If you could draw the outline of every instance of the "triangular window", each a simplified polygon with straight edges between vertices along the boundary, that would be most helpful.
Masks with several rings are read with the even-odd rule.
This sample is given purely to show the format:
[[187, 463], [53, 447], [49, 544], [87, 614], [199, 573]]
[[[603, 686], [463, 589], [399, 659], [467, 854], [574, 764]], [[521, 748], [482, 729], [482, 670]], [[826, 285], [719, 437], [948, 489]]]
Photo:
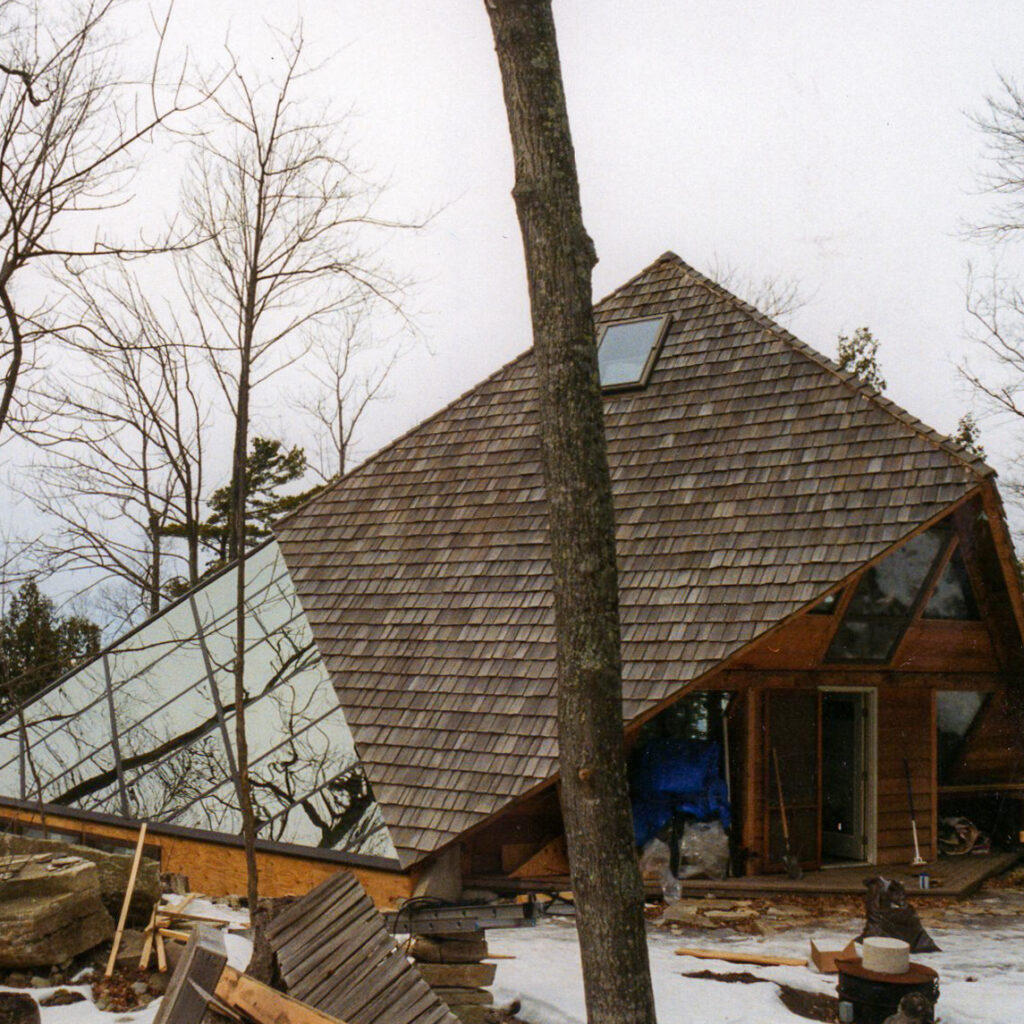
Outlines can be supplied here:
[[958, 548], [953, 554], [946, 566], [923, 613], [925, 619], [967, 620], [978, 620], [980, 617], [961, 552]]
[[828, 650], [827, 660], [834, 662], [848, 661], [885, 662], [890, 659], [910, 620], [935, 561], [944, 549], [948, 536], [947, 530], [939, 526], [918, 535], [869, 568], [860, 578], [843, 620]]
[[613, 323], [605, 328], [600, 338], [598, 352], [600, 379], [603, 390], [643, 386], [647, 384], [670, 318], [666, 316]]

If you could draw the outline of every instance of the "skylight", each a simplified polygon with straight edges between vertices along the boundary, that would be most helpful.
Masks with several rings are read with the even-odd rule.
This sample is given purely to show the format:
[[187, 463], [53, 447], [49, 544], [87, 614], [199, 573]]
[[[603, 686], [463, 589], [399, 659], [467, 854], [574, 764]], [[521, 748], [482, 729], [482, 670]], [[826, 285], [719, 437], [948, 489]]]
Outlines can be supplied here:
[[646, 385], [670, 318], [666, 316], [614, 323], [606, 327], [600, 339], [598, 351], [600, 378], [603, 389], [611, 389]]

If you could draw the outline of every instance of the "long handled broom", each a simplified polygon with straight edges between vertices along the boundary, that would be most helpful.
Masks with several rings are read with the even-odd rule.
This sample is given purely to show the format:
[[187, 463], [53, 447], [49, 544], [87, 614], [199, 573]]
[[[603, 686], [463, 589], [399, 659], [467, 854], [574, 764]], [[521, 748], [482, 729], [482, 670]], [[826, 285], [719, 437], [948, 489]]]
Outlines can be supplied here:
[[908, 759], [904, 758], [904, 764], [909, 810], [910, 810], [911, 823], [914, 847], [914, 855], [911, 866], [920, 866], [927, 863], [922, 857], [920, 852], [914, 805], [910, 771]]
[[772, 754], [779, 798], [780, 813], [784, 842], [784, 851], [783, 862], [790, 879], [797, 880], [802, 877], [802, 869], [798, 859], [791, 850], [788, 822], [781, 777], [776, 751], [773, 745]]

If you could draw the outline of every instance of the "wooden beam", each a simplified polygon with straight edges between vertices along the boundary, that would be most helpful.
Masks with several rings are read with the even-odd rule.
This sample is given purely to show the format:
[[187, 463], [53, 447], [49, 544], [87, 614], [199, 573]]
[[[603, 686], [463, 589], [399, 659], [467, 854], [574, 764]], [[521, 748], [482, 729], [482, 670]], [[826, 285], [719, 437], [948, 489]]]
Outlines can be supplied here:
[[733, 953], [717, 950], [689, 948], [684, 948], [675, 949], [675, 955], [695, 957], [701, 959], [717, 959], [725, 962], [769, 966], [806, 966], [808, 961], [804, 958], [780, 957], [757, 954]]
[[1018, 632], [1018, 638], [1024, 643], [1024, 593], [1022, 593], [1021, 576], [1017, 565], [1013, 544], [1009, 534], [1000, 498], [993, 482], [989, 481], [982, 493], [982, 503], [988, 518], [1005, 583]]
[[227, 958], [226, 947], [223, 933], [201, 925], [192, 935], [171, 978], [155, 1018], [153, 1024], [195, 1024], [203, 1019], [209, 1000], [226, 966]]
[[338, 1019], [284, 994], [226, 965], [216, 986], [215, 995], [230, 1007], [237, 1010], [261, 1024], [346, 1024]]
[[110, 977], [114, 968], [126, 922], [142, 855], [147, 828], [147, 824], [143, 822], [140, 828], [134, 856], [127, 884], [126, 891], [105, 972], [105, 977]]

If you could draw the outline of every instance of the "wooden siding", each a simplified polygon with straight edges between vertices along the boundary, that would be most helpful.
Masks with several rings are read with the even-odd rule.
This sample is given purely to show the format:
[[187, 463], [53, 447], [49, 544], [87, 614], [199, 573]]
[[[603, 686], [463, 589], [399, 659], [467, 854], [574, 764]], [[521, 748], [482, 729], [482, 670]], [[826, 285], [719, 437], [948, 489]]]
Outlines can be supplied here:
[[[161, 872], [182, 874], [188, 877], [191, 885], [205, 895], [216, 896], [245, 894], [247, 885], [244, 851], [241, 847], [224, 845], [217, 842], [158, 833], [159, 826], [151, 826], [147, 832], [147, 848], [159, 848]], [[339, 863], [276, 852], [256, 851], [261, 895], [268, 897], [301, 896], [344, 868]], [[360, 867], [343, 869], [351, 870], [380, 908], [393, 908], [398, 900], [410, 898], [415, 887], [416, 875]], [[91, 837], [121, 840], [130, 846], [137, 840], [137, 829], [64, 817], [47, 813], [47, 826], [65, 833], [72, 833], [86, 840]], [[0, 801], [0, 817], [40, 826], [38, 813], [5, 806]]]
[[877, 864], [909, 863], [913, 855], [913, 845], [904, 761], [909, 765], [921, 852], [927, 860], [937, 855], [933, 812], [936, 772], [934, 741], [933, 694], [929, 689], [899, 690], [879, 690], [878, 699]]
[[[671, 325], [647, 387], [606, 397], [605, 417], [617, 523], [626, 721], [641, 717], [981, 486], [991, 471], [668, 252], [595, 308], [599, 324], [628, 318], [671, 315]], [[528, 352], [334, 484], [277, 526], [276, 533], [402, 863], [415, 863], [557, 774], [554, 636], [533, 355]]]

